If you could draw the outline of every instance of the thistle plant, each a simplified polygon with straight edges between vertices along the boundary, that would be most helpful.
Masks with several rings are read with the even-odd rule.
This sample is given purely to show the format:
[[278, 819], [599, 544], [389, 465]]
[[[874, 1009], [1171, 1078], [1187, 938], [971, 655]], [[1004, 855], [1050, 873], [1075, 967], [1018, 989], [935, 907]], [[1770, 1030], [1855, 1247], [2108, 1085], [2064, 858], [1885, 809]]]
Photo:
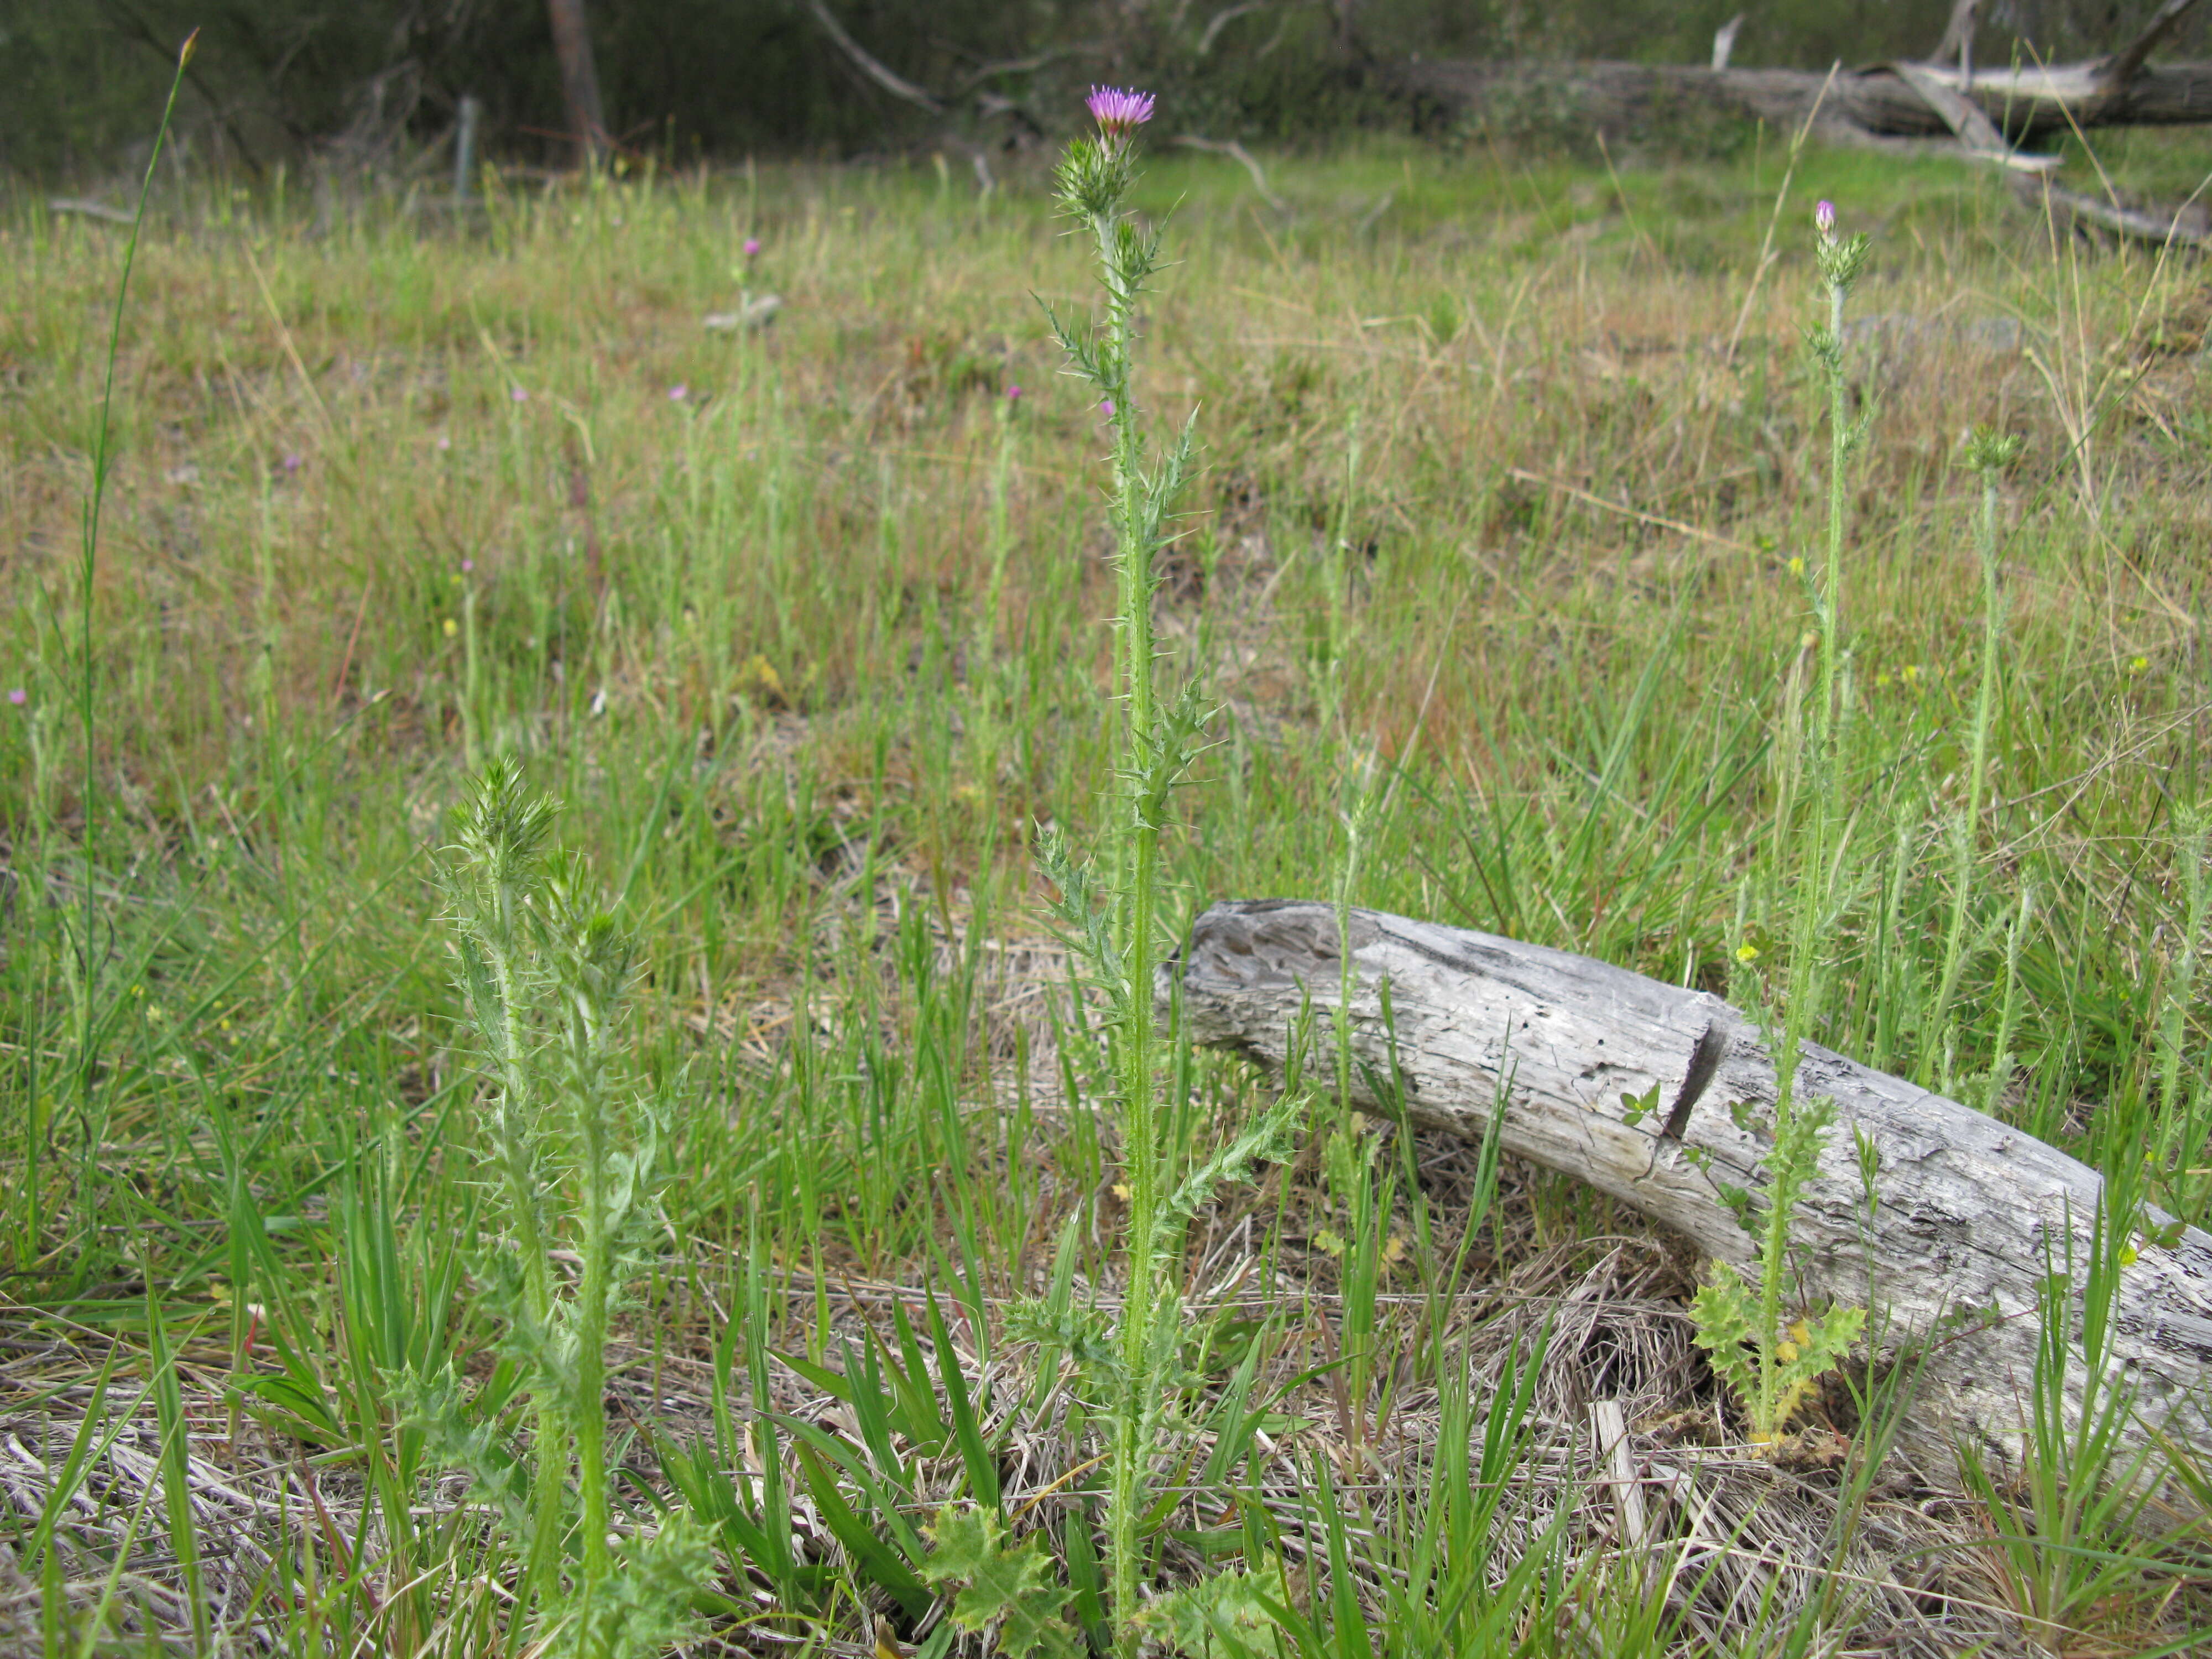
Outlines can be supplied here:
[[1825, 558], [1810, 587], [1820, 651], [1818, 695], [1802, 752], [1808, 757], [1809, 790], [1792, 789], [1791, 799], [1810, 799], [1802, 835], [1802, 883], [1791, 930], [1788, 993], [1777, 1054], [1777, 1097], [1763, 1212], [1750, 1194], [1724, 1191], [1747, 1231], [1759, 1240], [1756, 1296], [1729, 1263], [1721, 1262], [1692, 1303], [1696, 1339], [1746, 1410], [1754, 1445], [1771, 1445], [1817, 1379], [1846, 1354], [1864, 1326], [1865, 1310], [1842, 1307], [1784, 1326], [1790, 1221], [1803, 1188], [1814, 1174], [1833, 1110], [1832, 1101], [1798, 1102], [1795, 1088], [1798, 1059], [1821, 1005], [1826, 979], [1820, 953], [1836, 907], [1832, 880], [1848, 817], [1842, 809], [1841, 733], [1848, 703], [1842, 630], [1843, 561], [1847, 526], [1849, 465], [1871, 424], [1871, 410], [1851, 418], [1842, 346], [1845, 302], [1868, 262], [1871, 245], [1866, 234], [1838, 235], [1833, 204], [1823, 200], [1815, 207], [1815, 256], [1826, 306], [1826, 320], [1808, 329], [1808, 342], [1824, 374], [1830, 409], [1829, 508]]
[[1826, 323], [1808, 330], [1808, 342], [1824, 373], [1830, 404], [1830, 454], [1827, 526], [1824, 563], [1815, 599], [1820, 653], [1820, 757], [1825, 770], [1831, 769], [1836, 756], [1840, 715], [1838, 674], [1842, 659], [1842, 567], [1847, 526], [1847, 480], [1850, 459], [1865, 441], [1873, 417], [1870, 405], [1855, 421], [1849, 416], [1849, 388], [1844, 364], [1844, 317], [1850, 293], [1867, 268], [1871, 240], [1864, 232], [1847, 237], [1838, 235], [1834, 204], [1823, 199], [1815, 206], [1816, 262], [1827, 306]]
[[1040, 836], [1039, 860], [1062, 896], [1056, 909], [1107, 1000], [1127, 1220], [1125, 1294], [1113, 1359], [1098, 1369], [1111, 1404], [1107, 1517], [1109, 1579], [1120, 1650], [1134, 1656], [1145, 1555], [1140, 1535], [1152, 1454], [1168, 1417], [1163, 1359], [1174, 1347], [1181, 1307], [1168, 1261], [1179, 1247], [1183, 1224], [1218, 1184], [1239, 1177], [1258, 1159], [1281, 1155], [1289, 1123], [1304, 1102], [1289, 1095], [1197, 1168], [1186, 1168], [1159, 1110], [1158, 1087], [1164, 1043], [1154, 1014], [1154, 978], [1160, 960], [1161, 835], [1173, 791], [1186, 774], [1205, 720], [1197, 687], [1188, 683], [1170, 702], [1158, 694], [1152, 615], [1154, 556], [1167, 540], [1167, 516], [1190, 470], [1195, 413], [1157, 457], [1146, 442], [1131, 378], [1138, 303], [1162, 264], [1160, 231], [1139, 226], [1124, 204], [1135, 176], [1136, 132], [1154, 113], [1150, 94], [1097, 87], [1086, 102], [1097, 131], [1072, 142], [1055, 173], [1060, 210], [1091, 239], [1105, 306], [1097, 322], [1076, 325], [1044, 307], [1074, 376], [1088, 386], [1112, 441], [1109, 511], [1115, 534], [1118, 583], [1116, 678], [1120, 702], [1120, 759], [1110, 808], [1104, 891], [1056, 835]]
[[[632, 973], [632, 946], [611, 915], [598, 907], [585, 865], [547, 852], [556, 804], [526, 791], [518, 764], [504, 757], [490, 763], [477, 782], [442, 873], [459, 989], [486, 1074], [483, 1159], [502, 1202], [491, 1243], [473, 1265], [486, 1304], [505, 1326], [502, 1346], [532, 1405], [532, 1466], [526, 1476], [463, 1407], [453, 1374], [398, 1379], [398, 1387], [435, 1449], [471, 1473], [502, 1512], [522, 1551], [524, 1601], [537, 1603], [551, 1650], [599, 1659], [653, 1649], [681, 1632], [690, 1588], [707, 1576], [706, 1545], [681, 1511], [649, 1540], [630, 1542], [618, 1559], [610, 1538], [604, 1358], [610, 1319], [659, 1214], [653, 1195], [660, 1115], [651, 1099], [618, 1076], [617, 1028]], [[573, 1290], [556, 1281], [554, 1253], [571, 1251], [581, 1271]], [[572, 1527], [576, 1559], [564, 1559]]]

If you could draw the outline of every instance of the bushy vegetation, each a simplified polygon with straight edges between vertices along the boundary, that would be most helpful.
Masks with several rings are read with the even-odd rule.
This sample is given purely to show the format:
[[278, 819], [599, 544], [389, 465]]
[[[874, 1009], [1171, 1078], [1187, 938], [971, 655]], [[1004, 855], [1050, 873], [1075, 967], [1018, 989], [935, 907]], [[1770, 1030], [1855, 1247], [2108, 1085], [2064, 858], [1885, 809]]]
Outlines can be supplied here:
[[[610, 132], [635, 155], [734, 161], [745, 154], [852, 154], [940, 140], [945, 126], [992, 148], [1065, 135], [1084, 87], [1134, 79], [1158, 92], [1171, 130], [1308, 146], [1356, 128], [1401, 127], [1422, 114], [1393, 96], [1382, 67], [1413, 56], [1624, 58], [1702, 64], [1735, 0], [1566, 0], [1541, 7], [1522, 0], [1331, 0], [1331, 3], [1198, 4], [1161, 0], [832, 0], [830, 9], [869, 53], [951, 106], [942, 120], [892, 98], [842, 54], [799, 0], [586, 0]], [[183, 154], [262, 175], [319, 166], [410, 170], [445, 161], [459, 99], [473, 94], [486, 106], [485, 141], [502, 160], [567, 163], [566, 118], [544, 0], [367, 0], [313, 7], [292, 0], [0, 0], [0, 172], [96, 179], [143, 152], [146, 111], [158, 103], [178, 42], [197, 27], [204, 40], [179, 112]], [[1899, 0], [1858, 7], [1778, 0], [1750, 9], [1737, 38], [1737, 63], [1819, 67], [1925, 55], [1942, 34], [1950, 0]], [[2154, 0], [2039, 0], [1986, 11], [1983, 60], [2006, 61], [2023, 38], [2030, 53], [2066, 59], [2109, 49], [2149, 16]], [[2186, 53], [2201, 44], [2201, 24], [2190, 21], [2170, 49]]]
[[[322, 212], [197, 182], [162, 192], [141, 244], [107, 407], [108, 322], [123, 232], [20, 204], [0, 233], [1, 781], [8, 852], [0, 1063], [10, 1632], [47, 1643], [340, 1653], [716, 1650], [1506, 1654], [2182, 1651], [2208, 1625], [2205, 1448], [2120, 1449], [2125, 1389], [2092, 1385], [2124, 1227], [2051, 1264], [2045, 1366], [2016, 1471], [1918, 1468], [1889, 1447], [1910, 1376], [1799, 1377], [1779, 1285], [1717, 1369], [1698, 1350], [1697, 1263], [1585, 1188], [1352, 1110], [1349, 1054], [1320, 1036], [1279, 1079], [1145, 1023], [1143, 952], [1212, 896], [1301, 893], [1498, 930], [1711, 989], [2094, 1159], [2186, 1221], [2212, 1214], [2212, 1086], [2203, 1072], [2208, 298], [2200, 269], [2154, 252], [2055, 240], [1992, 181], [1950, 162], [1808, 154], [1778, 209], [1781, 161], [1610, 172], [1382, 147], [1272, 165], [1273, 206], [1221, 158], [1158, 155], [1070, 238], [1042, 168], [981, 197], [951, 168], [781, 168], [493, 190], [479, 218], [428, 228], [396, 200]], [[1841, 316], [1815, 267], [1814, 197], [1874, 241]], [[1194, 419], [1196, 469], [1180, 498], [1139, 440]], [[1118, 210], [1172, 237], [1135, 289]], [[2147, 139], [2106, 158], [2122, 179], [2202, 159]]]

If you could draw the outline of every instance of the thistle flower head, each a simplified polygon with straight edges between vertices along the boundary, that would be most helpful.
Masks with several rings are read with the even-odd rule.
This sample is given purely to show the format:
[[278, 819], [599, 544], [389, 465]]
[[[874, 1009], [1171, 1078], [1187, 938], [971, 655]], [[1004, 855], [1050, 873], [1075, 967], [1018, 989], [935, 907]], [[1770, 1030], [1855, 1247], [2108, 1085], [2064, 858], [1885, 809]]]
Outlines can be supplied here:
[[1133, 163], [1130, 148], [1109, 134], [1095, 137], [1079, 137], [1071, 143], [1056, 171], [1057, 195], [1061, 210], [1078, 220], [1106, 220], [1117, 212], [1133, 177]]
[[1122, 137], [1136, 127], [1149, 121], [1154, 113], [1155, 100], [1151, 94], [1094, 85], [1086, 100], [1086, 106], [1097, 123], [1102, 132], [1110, 137]]
[[757, 237], [747, 237], [742, 246], [743, 255], [748, 258], [755, 257], [761, 252], [761, 242]]
[[1963, 459], [1969, 469], [1985, 475], [2003, 471], [2019, 459], [2024, 449], [2025, 441], [2020, 434], [2002, 433], [1988, 427], [1978, 427], [1966, 434], [1963, 442]]
[[1833, 204], [1824, 199], [1817, 204], [1814, 213], [1816, 232], [1816, 260], [1824, 283], [1832, 290], [1847, 294], [1863, 272], [1870, 253], [1870, 238], [1863, 232], [1847, 237], [1836, 234], [1837, 213]]

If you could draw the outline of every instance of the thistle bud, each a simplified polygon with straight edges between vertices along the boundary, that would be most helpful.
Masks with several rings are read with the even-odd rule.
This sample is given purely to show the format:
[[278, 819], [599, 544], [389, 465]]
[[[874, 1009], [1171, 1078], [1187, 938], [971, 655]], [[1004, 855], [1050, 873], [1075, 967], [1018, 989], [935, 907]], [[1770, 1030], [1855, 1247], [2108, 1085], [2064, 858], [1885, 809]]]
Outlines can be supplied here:
[[1977, 427], [1965, 434], [1962, 445], [1964, 463], [1969, 469], [1986, 476], [2002, 471], [2016, 462], [2025, 449], [2025, 440], [2017, 434], [2002, 433], [1987, 427]]

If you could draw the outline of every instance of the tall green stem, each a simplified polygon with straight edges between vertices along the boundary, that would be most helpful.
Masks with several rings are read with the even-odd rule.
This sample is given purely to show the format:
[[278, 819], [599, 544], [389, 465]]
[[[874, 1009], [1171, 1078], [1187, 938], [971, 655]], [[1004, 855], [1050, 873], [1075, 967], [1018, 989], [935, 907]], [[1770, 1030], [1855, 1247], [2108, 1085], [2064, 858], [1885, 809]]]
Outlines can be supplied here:
[[1159, 1158], [1155, 1091], [1155, 1039], [1149, 1018], [1155, 951], [1158, 831], [1148, 811], [1145, 782], [1155, 721], [1152, 615], [1151, 537], [1145, 511], [1135, 414], [1128, 396], [1132, 295], [1118, 279], [1114, 220], [1102, 214], [1092, 220], [1109, 286], [1108, 340], [1103, 360], [1113, 365], [1110, 420], [1114, 435], [1113, 486], [1120, 581], [1121, 680], [1123, 698], [1122, 793], [1115, 861], [1122, 880], [1117, 926], [1126, 971], [1129, 1018], [1120, 1036], [1123, 1156], [1130, 1207], [1129, 1255], [1121, 1332], [1124, 1383], [1115, 1417], [1108, 1521], [1115, 1614], [1122, 1653], [1133, 1659], [1139, 1641], [1131, 1617], [1138, 1607], [1141, 1554], [1139, 1533], [1150, 1449], [1146, 1443], [1146, 1406], [1152, 1396]]

